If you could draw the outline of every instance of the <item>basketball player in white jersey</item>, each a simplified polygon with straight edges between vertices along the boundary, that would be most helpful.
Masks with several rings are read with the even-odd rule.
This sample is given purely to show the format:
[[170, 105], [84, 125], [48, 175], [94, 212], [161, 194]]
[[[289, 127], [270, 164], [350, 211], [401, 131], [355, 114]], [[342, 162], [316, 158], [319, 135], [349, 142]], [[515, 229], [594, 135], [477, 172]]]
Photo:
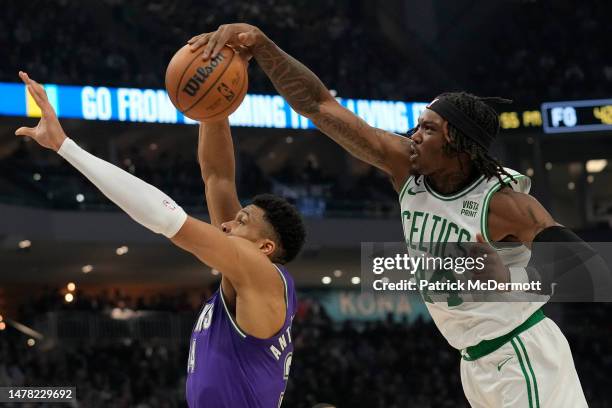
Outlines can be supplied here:
[[[489, 155], [488, 149], [499, 130], [498, 114], [483, 99], [467, 93], [440, 94], [422, 113], [410, 138], [399, 136], [371, 126], [338, 103], [315, 74], [283, 51], [256, 27], [246, 24], [221, 25], [217, 31], [196, 36], [189, 41], [194, 52], [203, 52], [203, 58], [214, 57], [225, 43], [235, 47], [248, 47], [277, 90], [297, 112], [308, 118], [323, 132], [353, 155], [387, 173], [400, 198], [404, 231], [408, 245], [417, 245], [440, 233], [450, 242], [488, 242], [492, 247], [501, 242], [524, 243], [511, 250], [498, 252], [506, 266], [528, 266], [530, 250], [534, 242], [582, 242], [575, 234], [557, 223], [538, 201], [529, 195], [530, 182], [528, 178], [502, 166]], [[541, 312], [542, 303], [526, 302], [498, 303], [468, 302], [458, 297], [450, 297], [444, 302], [435, 303], [424, 293], [423, 297], [435, 323], [450, 344], [461, 352], [461, 376], [465, 395], [473, 408], [510, 407], [575, 408], [587, 406], [568, 343], [556, 324]]]

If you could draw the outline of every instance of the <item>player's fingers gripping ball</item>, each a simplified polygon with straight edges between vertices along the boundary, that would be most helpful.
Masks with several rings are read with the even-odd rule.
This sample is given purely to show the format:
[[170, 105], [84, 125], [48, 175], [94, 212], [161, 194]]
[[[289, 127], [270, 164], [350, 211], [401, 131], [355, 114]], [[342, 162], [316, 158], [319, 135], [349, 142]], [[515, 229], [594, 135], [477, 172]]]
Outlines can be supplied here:
[[247, 92], [248, 85], [247, 64], [243, 58], [226, 45], [216, 57], [204, 60], [199, 52], [192, 52], [189, 45], [185, 45], [173, 56], [166, 70], [165, 83], [168, 94], [174, 106], [186, 116], [194, 120], [203, 121], [214, 121], [225, 118], [237, 109]]

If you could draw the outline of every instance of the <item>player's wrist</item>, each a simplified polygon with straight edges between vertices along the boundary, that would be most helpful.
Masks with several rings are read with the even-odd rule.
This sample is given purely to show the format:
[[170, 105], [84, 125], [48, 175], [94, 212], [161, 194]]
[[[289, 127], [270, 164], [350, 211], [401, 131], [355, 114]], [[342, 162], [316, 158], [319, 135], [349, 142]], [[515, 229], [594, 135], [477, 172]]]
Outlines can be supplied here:
[[52, 146], [52, 148], [55, 152], [59, 152], [62, 147], [68, 138], [65, 134], [63, 134], [58, 137], [57, 137]]
[[261, 30], [255, 26], [253, 28], [253, 33], [254, 43], [249, 47], [253, 54], [253, 56], [257, 59], [258, 55], [258, 51], [268, 44], [273, 43], [271, 39]]

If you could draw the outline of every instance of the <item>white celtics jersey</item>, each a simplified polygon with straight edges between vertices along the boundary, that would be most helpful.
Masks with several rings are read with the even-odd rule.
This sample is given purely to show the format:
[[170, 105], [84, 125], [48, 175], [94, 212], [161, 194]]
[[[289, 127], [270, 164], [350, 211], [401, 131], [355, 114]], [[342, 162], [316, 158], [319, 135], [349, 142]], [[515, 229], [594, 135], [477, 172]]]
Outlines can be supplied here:
[[[475, 242], [478, 232], [489, 242], [487, 226], [488, 208], [492, 195], [503, 186], [496, 177], [487, 180], [482, 176], [461, 191], [451, 195], [443, 195], [434, 191], [423, 177], [410, 176], [400, 193], [400, 201], [403, 230], [409, 253], [418, 253], [432, 243]], [[435, 323], [450, 345], [459, 350], [508, 333], [522, 323], [543, 304], [534, 302], [478, 302], [463, 300], [459, 294], [450, 294], [442, 299], [421, 293]], [[498, 253], [507, 267], [525, 267], [530, 260], [530, 250], [523, 246], [499, 249]], [[506, 169], [518, 183], [509, 183], [517, 191], [528, 193], [531, 185], [529, 178], [510, 169]], [[510, 181], [507, 175], [503, 181]]]

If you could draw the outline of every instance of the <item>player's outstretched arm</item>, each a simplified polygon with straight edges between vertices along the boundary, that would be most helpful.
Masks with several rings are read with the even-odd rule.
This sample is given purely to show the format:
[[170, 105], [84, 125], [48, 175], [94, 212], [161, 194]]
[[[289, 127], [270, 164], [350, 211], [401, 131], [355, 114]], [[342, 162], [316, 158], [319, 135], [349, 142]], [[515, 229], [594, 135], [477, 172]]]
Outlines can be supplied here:
[[28, 77], [24, 72], [19, 74], [41, 110], [42, 116], [37, 126], [33, 128], [21, 127], [15, 133], [20, 136], [29, 136], [41, 145], [57, 152], [86, 177], [106, 196], [137, 222], [154, 232], [162, 234], [170, 239], [178, 246], [190, 252], [210, 266], [220, 271], [231, 280], [234, 285], [240, 285], [253, 278], [244, 271], [241, 265], [255, 265], [255, 269], [271, 272], [263, 275], [273, 278], [277, 279], [273, 266], [267, 257], [258, 251], [250, 242], [240, 238], [229, 237], [216, 227], [188, 216], [182, 208], [160, 190], [125, 171], [85, 151], [65, 134], [42, 86]]
[[234, 149], [228, 120], [224, 119], [218, 122], [208, 123], [200, 123], [199, 131], [198, 156], [202, 177], [205, 184], [205, 191], [207, 204], [212, 224], [218, 228], [222, 223], [233, 219], [241, 208], [236, 189], [235, 178], [235, 164]]
[[356, 157], [379, 168], [391, 176], [395, 187], [399, 189], [410, 172], [409, 139], [370, 126], [360, 118], [339, 104], [316, 75], [305, 66], [282, 50], [255, 26], [239, 23], [220, 26], [216, 32], [202, 34], [189, 40], [194, 51], [204, 45], [204, 57], [214, 57], [226, 43], [237, 49], [248, 48], [280, 94], [285, 98], [295, 111], [311, 119], [318, 128]]

